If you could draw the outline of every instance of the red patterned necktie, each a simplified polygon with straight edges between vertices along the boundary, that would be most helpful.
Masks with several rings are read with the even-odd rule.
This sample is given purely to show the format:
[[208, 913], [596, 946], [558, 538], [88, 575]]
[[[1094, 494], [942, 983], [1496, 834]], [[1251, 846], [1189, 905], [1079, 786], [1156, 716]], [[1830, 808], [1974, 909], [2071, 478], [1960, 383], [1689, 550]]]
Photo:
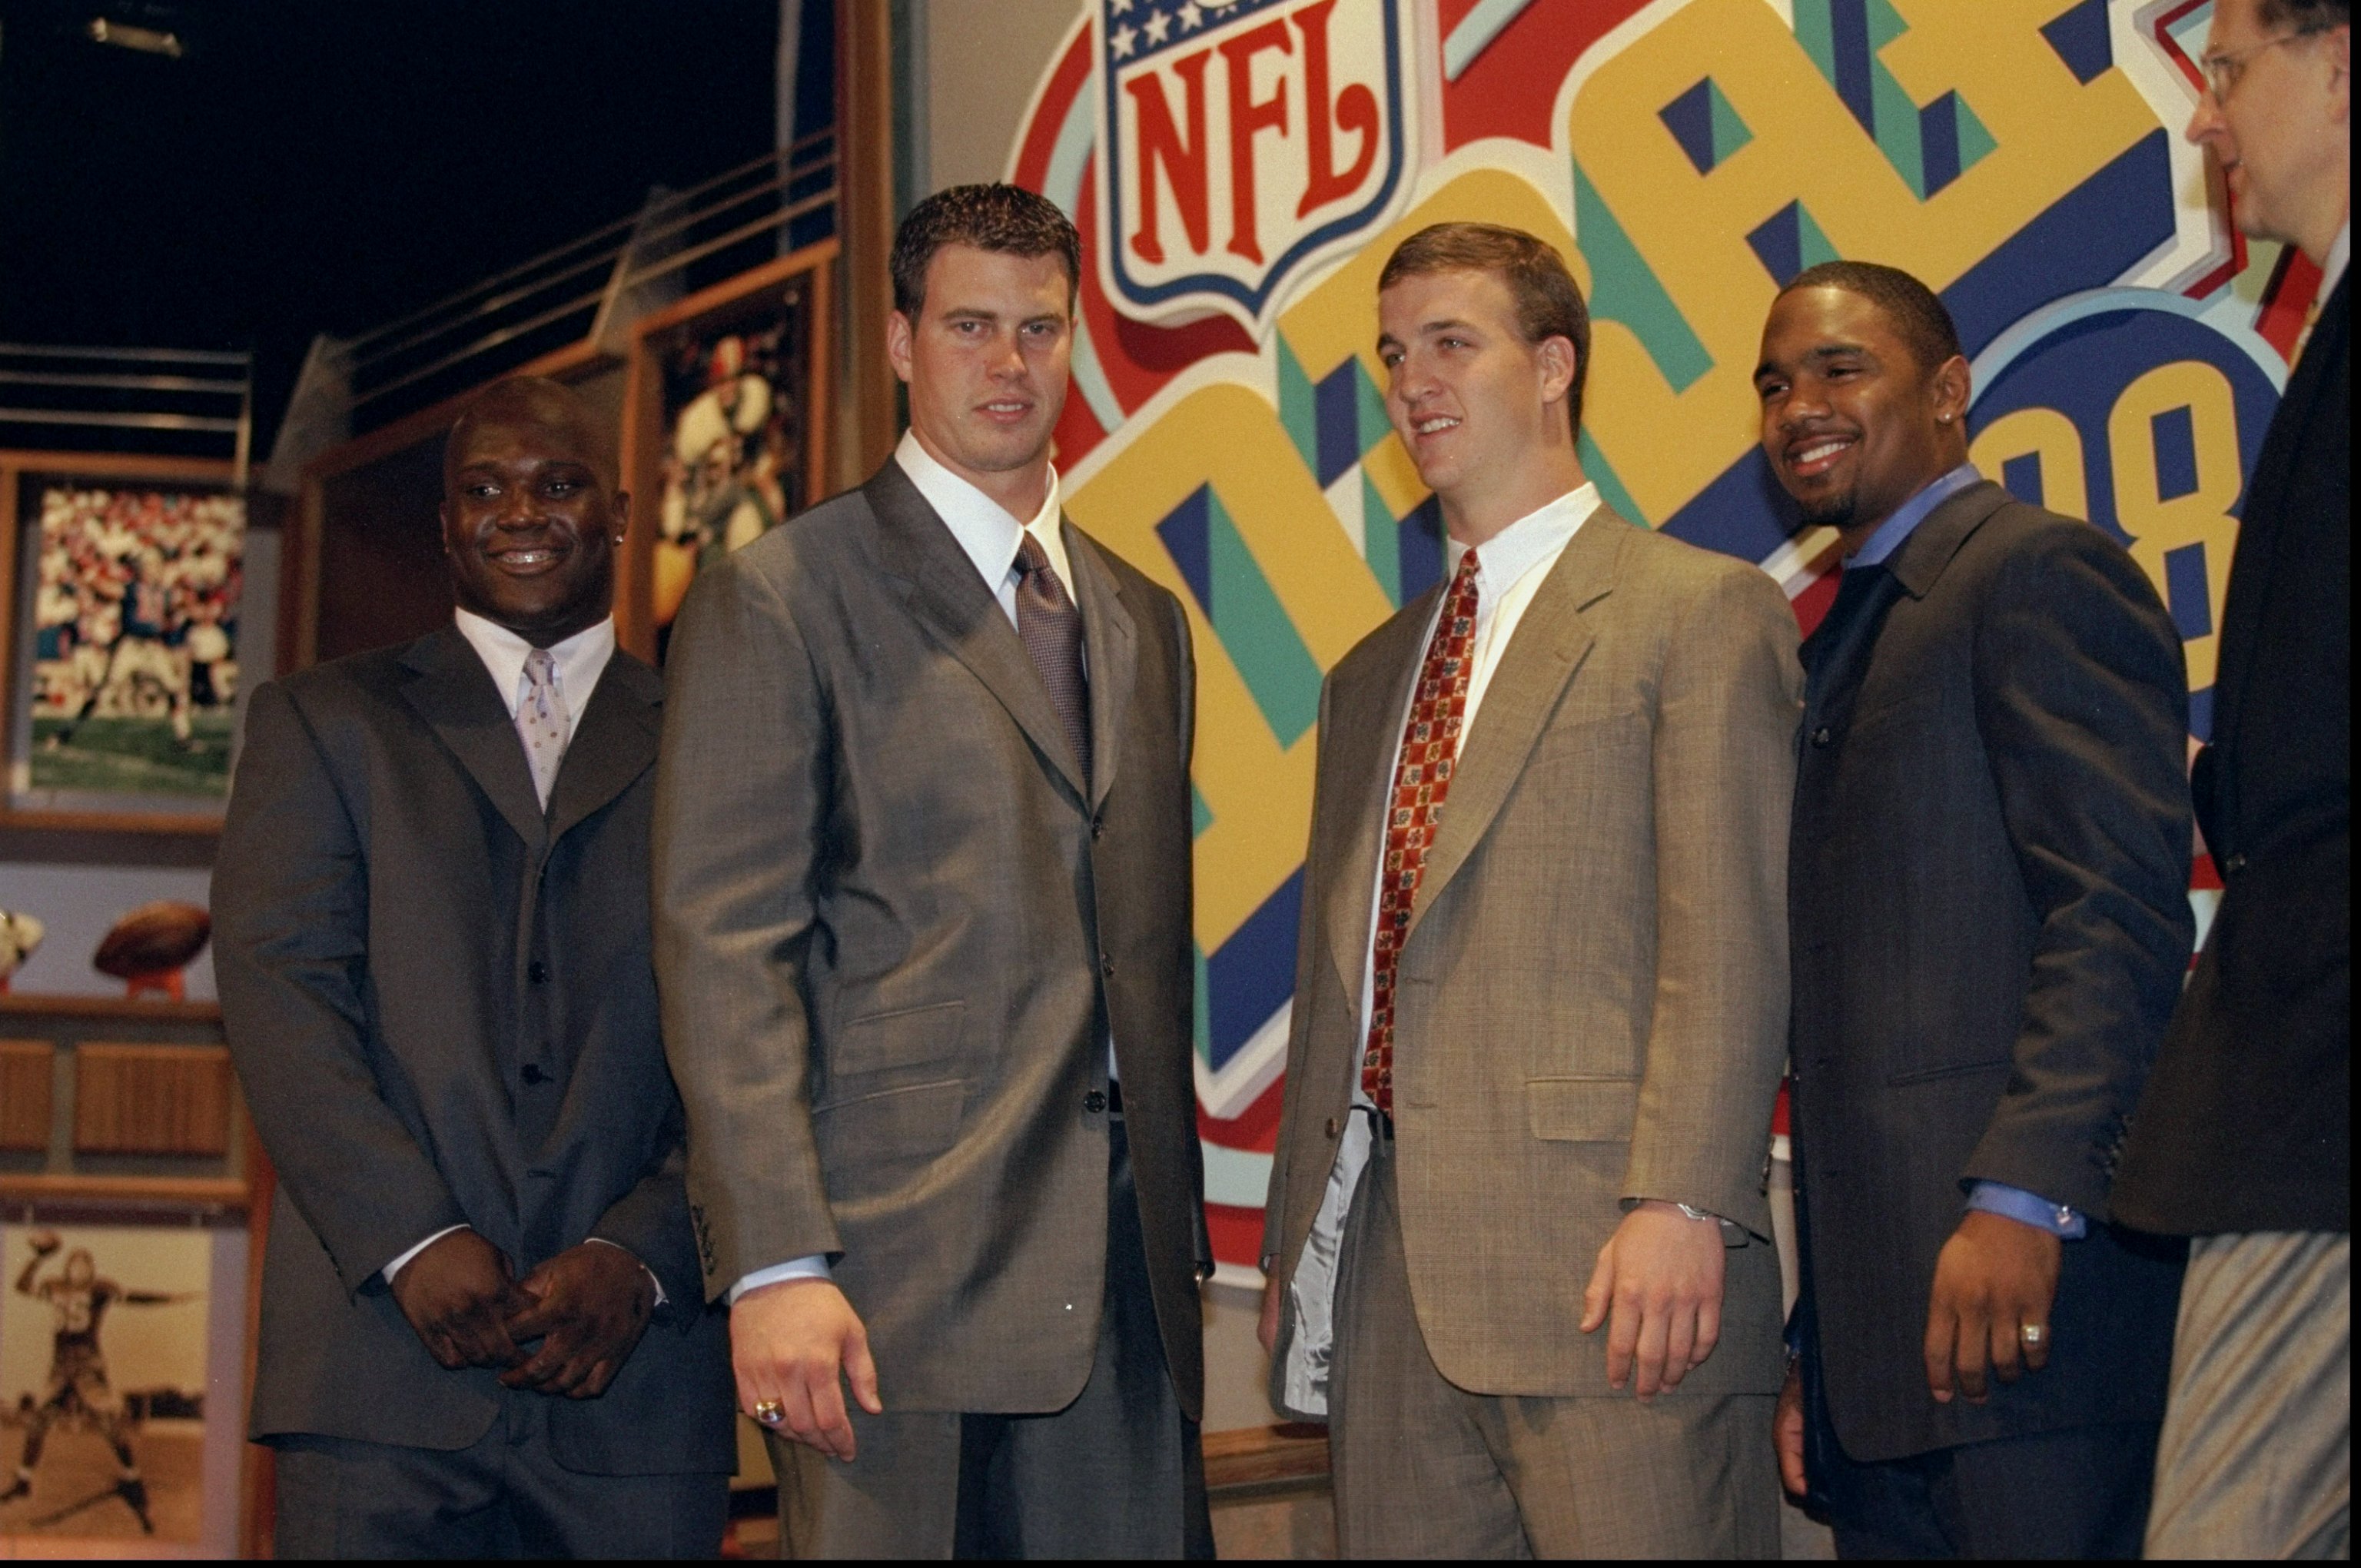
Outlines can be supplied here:
[[1391, 1116], [1395, 978], [1400, 946], [1452, 780], [1469, 686], [1477, 603], [1477, 553], [1471, 549], [1463, 554], [1423, 658], [1397, 761], [1385, 827], [1383, 865], [1372, 958], [1372, 1002], [1362, 1072], [1362, 1089], [1381, 1113]]

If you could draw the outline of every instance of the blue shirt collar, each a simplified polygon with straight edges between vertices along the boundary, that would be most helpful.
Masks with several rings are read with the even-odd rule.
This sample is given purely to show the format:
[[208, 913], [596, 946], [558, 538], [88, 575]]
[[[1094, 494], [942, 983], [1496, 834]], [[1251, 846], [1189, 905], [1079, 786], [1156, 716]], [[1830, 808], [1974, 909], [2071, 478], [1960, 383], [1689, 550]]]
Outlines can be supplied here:
[[1963, 463], [1929, 484], [1899, 507], [1874, 531], [1861, 549], [1844, 563], [1847, 569], [1883, 565], [1930, 513], [1945, 500], [1982, 478], [1971, 463]]

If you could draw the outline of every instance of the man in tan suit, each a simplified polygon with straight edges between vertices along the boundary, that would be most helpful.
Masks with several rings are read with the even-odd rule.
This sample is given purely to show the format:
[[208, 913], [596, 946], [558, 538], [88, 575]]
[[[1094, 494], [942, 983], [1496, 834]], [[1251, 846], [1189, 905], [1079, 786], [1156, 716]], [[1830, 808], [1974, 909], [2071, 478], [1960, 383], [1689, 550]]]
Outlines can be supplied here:
[[1582, 298], [1555, 251], [1514, 229], [1447, 224], [1405, 240], [1381, 274], [1379, 313], [1390, 418], [1444, 510], [1452, 576], [1358, 644], [1327, 679], [1286, 1099], [1267, 1211], [1265, 1343], [1274, 1345], [1273, 1398], [1292, 1414], [1331, 1421], [1340, 1550], [1345, 1556], [1773, 1556], [1777, 1549], [1777, 1482], [1762, 1449], [1782, 1370], [1779, 1280], [1763, 1186], [1787, 1005], [1784, 873], [1799, 682], [1795, 625], [1777, 587], [1753, 568], [1631, 526], [1602, 505], [1575, 454], [1589, 332]]
[[1210, 1556], [1197, 1429], [1202, 1383], [1198, 1275], [1210, 1271], [1191, 1072], [1190, 761], [1193, 681], [1186, 623], [1177, 600], [1064, 520], [1048, 447], [1067, 389], [1080, 246], [1072, 225], [1038, 195], [996, 184], [950, 189], [918, 204], [897, 234], [887, 349], [909, 392], [910, 433], [867, 484], [790, 521], [699, 576], [675, 632], [655, 808], [656, 961], [667, 1049], [688, 1115], [688, 1192], [709, 1296], [726, 1297], [741, 1407], [772, 1429], [785, 1541], [793, 1556]]

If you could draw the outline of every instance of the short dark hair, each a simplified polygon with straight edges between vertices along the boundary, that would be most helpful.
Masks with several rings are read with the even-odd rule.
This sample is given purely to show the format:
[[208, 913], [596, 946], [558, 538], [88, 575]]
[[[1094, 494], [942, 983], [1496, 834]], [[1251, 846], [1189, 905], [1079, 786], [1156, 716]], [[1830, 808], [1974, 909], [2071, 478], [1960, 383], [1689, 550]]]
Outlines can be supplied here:
[[1378, 281], [1380, 293], [1404, 279], [1447, 271], [1479, 271], [1498, 276], [1507, 285], [1515, 304], [1518, 332], [1528, 345], [1537, 345], [1554, 336], [1567, 338], [1576, 351], [1576, 363], [1567, 398], [1570, 432], [1577, 434], [1590, 357], [1590, 323], [1583, 295], [1558, 250], [1532, 234], [1504, 225], [1463, 222], [1432, 225], [1403, 240], [1388, 258]]
[[2290, 28], [2299, 34], [2315, 33], [2350, 25], [2350, 0], [2258, 0], [2257, 19], [2263, 27]]
[[1781, 291], [1781, 295], [1813, 287], [1833, 287], [1865, 299], [1883, 311], [1928, 373], [1963, 352], [1953, 318], [1934, 291], [1914, 276], [1899, 269], [1867, 261], [1835, 260], [1817, 264], [1801, 272]]
[[1078, 230], [1063, 212], [1044, 197], [1010, 183], [952, 186], [923, 200], [905, 216], [897, 229], [890, 258], [895, 309], [915, 323], [922, 309], [928, 271], [934, 256], [943, 246], [954, 244], [1027, 258], [1055, 254], [1064, 265], [1071, 291], [1080, 287], [1081, 250]]

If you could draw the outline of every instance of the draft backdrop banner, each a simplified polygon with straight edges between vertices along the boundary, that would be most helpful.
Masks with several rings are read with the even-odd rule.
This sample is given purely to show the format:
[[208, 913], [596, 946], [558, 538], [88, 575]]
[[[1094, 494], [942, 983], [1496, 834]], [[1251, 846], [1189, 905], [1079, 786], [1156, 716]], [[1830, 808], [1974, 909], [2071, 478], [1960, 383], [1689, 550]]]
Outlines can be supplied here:
[[[1360, 638], [1439, 576], [1437, 511], [1385, 420], [1375, 347], [1374, 278], [1397, 240], [1433, 221], [1475, 218], [1533, 230], [1563, 248], [1590, 302], [1596, 326], [1582, 459], [1626, 517], [1759, 564], [1783, 585], [1806, 629], [1833, 595], [1828, 531], [1801, 533], [1758, 455], [1752, 369], [1775, 291], [1802, 268], [1836, 256], [1900, 265], [1937, 287], [1957, 319], [1974, 367], [1973, 459], [2015, 492], [2110, 531], [2146, 568], [2184, 634], [2199, 739], [2207, 729], [2217, 627], [2245, 487], [2318, 278], [2301, 257], [2236, 238], [2218, 181], [2180, 135], [2195, 104], [2207, 0], [1091, 0], [1046, 68], [1010, 157], [1009, 179], [1050, 196], [1077, 220], [1087, 253], [1073, 381], [1057, 442], [1071, 515], [1183, 599], [1201, 670], [1195, 784], [1198, 1088], [1216, 1250], [1226, 1278], [1251, 1283], [1279, 1098], [1322, 675]], [[2202, 921], [2219, 887], [2201, 861], [2192, 877]]]

